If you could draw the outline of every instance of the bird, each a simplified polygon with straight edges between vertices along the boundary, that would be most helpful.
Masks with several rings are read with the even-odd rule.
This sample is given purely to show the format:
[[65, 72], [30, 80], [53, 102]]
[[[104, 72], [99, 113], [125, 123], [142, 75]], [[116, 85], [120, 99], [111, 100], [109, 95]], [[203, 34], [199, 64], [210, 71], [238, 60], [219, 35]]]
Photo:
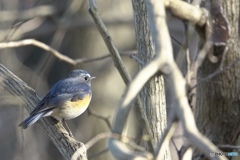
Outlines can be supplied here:
[[[24, 129], [29, 127], [43, 117], [51, 116], [58, 121], [65, 122], [65, 120], [69, 120], [75, 118], [83, 113], [88, 107], [92, 97], [91, 84], [91, 80], [95, 78], [90, 75], [86, 70], [77, 69], [72, 71], [63, 79], [57, 82], [31, 112], [28, 118], [27, 118], [18, 125]], [[71, 133], [68, 127], [67, 128], [70, 135]]]

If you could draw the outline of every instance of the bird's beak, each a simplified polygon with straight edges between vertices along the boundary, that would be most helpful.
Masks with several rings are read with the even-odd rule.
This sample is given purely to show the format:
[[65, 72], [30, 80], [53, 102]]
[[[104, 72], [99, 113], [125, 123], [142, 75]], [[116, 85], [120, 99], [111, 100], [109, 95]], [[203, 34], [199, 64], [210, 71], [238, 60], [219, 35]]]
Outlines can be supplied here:
[[90, 77], [91, 80], [97, 77]]

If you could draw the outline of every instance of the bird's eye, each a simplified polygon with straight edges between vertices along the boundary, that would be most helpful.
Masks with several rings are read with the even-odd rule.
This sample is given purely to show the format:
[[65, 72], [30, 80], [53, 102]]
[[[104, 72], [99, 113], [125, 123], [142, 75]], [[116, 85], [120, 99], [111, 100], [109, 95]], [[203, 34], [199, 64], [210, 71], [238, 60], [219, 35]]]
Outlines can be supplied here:
[[88, 76], [84, 77], [85, 80], [88, 81], [90, 77]]

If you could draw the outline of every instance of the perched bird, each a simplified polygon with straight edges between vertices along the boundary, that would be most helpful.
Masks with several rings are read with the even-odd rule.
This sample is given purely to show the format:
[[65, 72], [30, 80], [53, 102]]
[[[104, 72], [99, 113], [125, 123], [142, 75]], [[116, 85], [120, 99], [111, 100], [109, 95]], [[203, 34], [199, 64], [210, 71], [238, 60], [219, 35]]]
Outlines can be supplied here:
[[[35, 109], [31, 112], [29, 117], [18, 125], [24, 129], [27, 128], [43, 117], [50, 116], [54, 118], [59, 121], [62, 121], [72, 119], [82, 114], [86, 110], [89, 105], [92, 96], [91, 87], [91, 80], [96, 77], [91, 77], [89, 73], [83, 70], [78, 69], [72, 71], [63, 79], [57, 82], [46, 95], [37, 105]], [[70, 131], [69, 128], [66, 129]]]

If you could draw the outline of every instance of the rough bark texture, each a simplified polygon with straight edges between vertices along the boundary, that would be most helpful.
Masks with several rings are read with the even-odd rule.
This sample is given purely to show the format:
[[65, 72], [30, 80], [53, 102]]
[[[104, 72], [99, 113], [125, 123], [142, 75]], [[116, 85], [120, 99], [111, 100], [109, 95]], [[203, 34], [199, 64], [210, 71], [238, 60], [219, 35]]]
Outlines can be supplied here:
[[[211, 141], [217, 145], [220, 144], [227, 144], [236, 145], [236, 144], [240, 130], [239, 124], [240, 120], [240, 103], [240, 94], [239, 90], [240, 82], [240, 64], [238, 63], [230, 69], [216, 76], [210, 80], [199, 85], [197, 89], [197, 98], [195, 115], [197, 124], [201, 132], [208, 137]], [[239, 58], [238, 43], [238, 29], [239, 7], [239, 0], [222, 0], [221, 4], [223, 8], [223, 12], [228, 19], [230, 25], [231, 31], [231, 39], [228, 45], [229, 50], [223, 55], [221, 55], [219, 61], [215, 64], [210, 62], [207, 57], [199, 70], [198, 74], [198, 78], [203, 78], [207, 76], [215, 71], [221, 66], [227, 66], [232, 62]], [[224, 149], [223, 149], [225, 151], [229, 151]]]
[[[53, 125], [55, 123], [49, 118], [45, 119], [39, 120], [39, 123], [47, 133], [50, 139], [54, 144], [65, 159], [71, 159], [72, 154], [79, 148], [81, 147], [82, 149], [82, 155], [81, 153], [79, 159], [83, 160], [87, 160], [87, 156], [85, 147], [83, 143], [77, 141], [73, 138], [68, 135], [68, 133], [63, 127], [60, 123]], [[34, 108], [39, 101], [39, 99], [36, 94], [34, 90], [4, 67], [4, 66], [0, 64], [0, 84], [1, 90], [7, 90], [11, 95], [15, 97], [15, 101], [16, 99], [24, 105], [28, 111], [29, 112]]]
[[[166, 126], [166, 104], [164, 88], [164, 81], [162, 76], [155, 76], [150, 80], [142, 90], [140, 94], [142, 99], [146, 114], [150, 124], [151, 130], [151, 136], [153, 139], [153, 148], [155, 149], [156, 145], [160, 140]], [[135, 24], [137, 44], [137, 48], [139, 55], [140, 61], [144, 63], [142, 64], [139, 63], [140, 70], [146, 64], [151, 61], [155, 54], [153, 42], [150, 32], [149, 26], [147, 18], [147, 9], [144, 0], [132, 0], [133, 8], [134, 12]], [[169, 150], [167, 150], [164, 159], [169, 159], [170, 157]]]

